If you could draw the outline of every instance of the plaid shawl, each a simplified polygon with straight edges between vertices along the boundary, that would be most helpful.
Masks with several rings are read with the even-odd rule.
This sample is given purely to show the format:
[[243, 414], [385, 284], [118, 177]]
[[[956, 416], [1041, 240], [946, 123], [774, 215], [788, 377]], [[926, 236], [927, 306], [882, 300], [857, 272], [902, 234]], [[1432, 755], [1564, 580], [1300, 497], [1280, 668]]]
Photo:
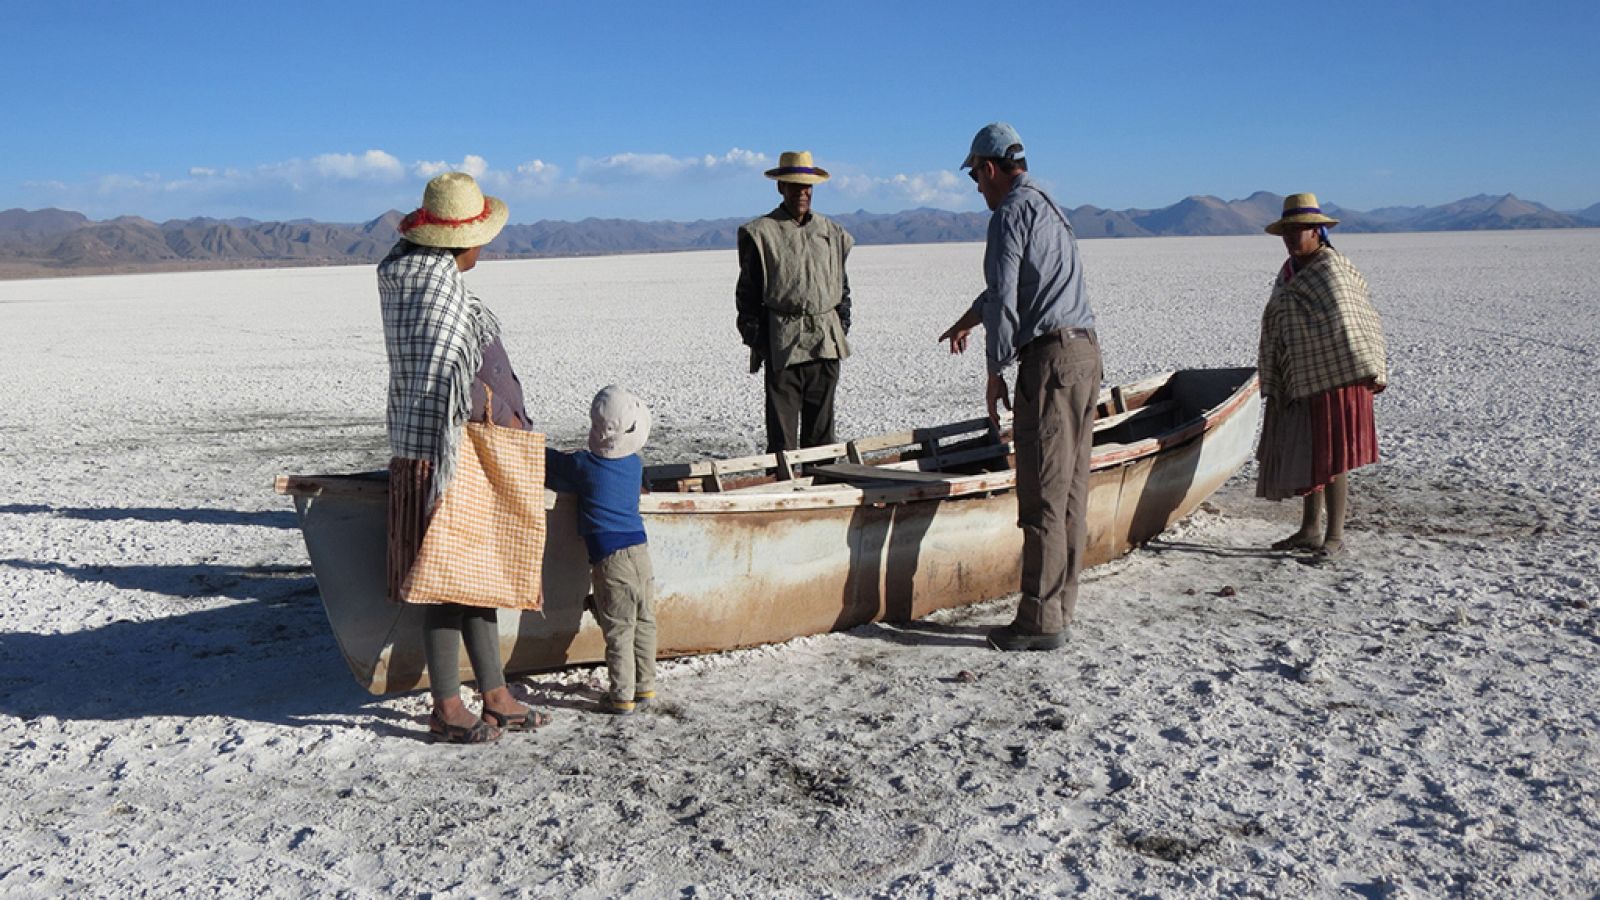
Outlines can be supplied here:
[[471, 411], [470, 388], [482, 362], [483, 347], [499, 335], [500, 325], [492, 313], [468, 291], [449, 250], [416, 245], [401, 239], [378, 266], [378, 285], [390, 372], [387, 412], [391, 456], [431, 461], [434, 473], [428, 505], [444, 493], [453, 475], [462, 429]]
[[1287, 267], [1279, 274], [1262, 317], [1258, 364], [1261, 393], [1266, 397], [1297, 399], [1311, 396], [1331, 388], [1374, 380], [1379, 385], [1387, 383], [1386, 350], [1379, 315], [1370, 301], [1367, 282], [1347, 258], [1328, 246], [1296, 273]]

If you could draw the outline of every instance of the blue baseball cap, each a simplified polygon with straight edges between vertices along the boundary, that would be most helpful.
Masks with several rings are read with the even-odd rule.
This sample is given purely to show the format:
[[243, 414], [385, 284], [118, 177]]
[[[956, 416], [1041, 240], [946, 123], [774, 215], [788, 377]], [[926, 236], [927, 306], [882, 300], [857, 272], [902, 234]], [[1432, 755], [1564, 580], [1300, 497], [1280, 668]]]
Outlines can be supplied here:
[[[1001, 158], [1015, 160], [1024, 158], [1025, 154], [1019, 134], [1009, 123], [996, 122], [987, 125], [977, 133], [972, 142], [970, 152], [959, 168], [970, 168], [979, 158]], [[1018, 149], [1010, 151], [1014, 145]]]

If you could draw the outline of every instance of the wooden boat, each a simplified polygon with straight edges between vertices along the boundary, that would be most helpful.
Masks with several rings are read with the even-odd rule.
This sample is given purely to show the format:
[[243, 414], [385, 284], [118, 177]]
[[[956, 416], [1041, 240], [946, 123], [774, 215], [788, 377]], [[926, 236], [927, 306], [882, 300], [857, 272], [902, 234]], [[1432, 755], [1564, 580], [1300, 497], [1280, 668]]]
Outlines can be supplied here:
[[[1023, 543], [1016, 519], [1014, 459], [1008, 433], [996, 433], [981, 419], [781, 454], [647, 467], [641, 502], [657, 582], [659, 650], [663, 658], [762, 644], [883, 620], [900, 621], [1017, 592]], [[1183, 370], [1104, 391], [1097, 411], [1090, 491], [1087, 564], [1117, 558], [1189, 514], [1243, 464], [1253, 448], [1260, 401], [1254, 369]], [[294, 500], [320, 592], [341, 651], [358, 681], [375, 694], [426, 686], [419, 607], [393, 604], [385, 596], [386, 472], [334, 476], [280, 476], [276, 489]], [[604, 660], [603, 638], [583, 603], [590, 589], [586, 551], [576, 531], [575, 497], [547, 492], [548, 538], [543, 567], [544, 610], [500, 613], [501, 648], [508, 675]], [[472, 677], [463, 653], [463, 679]]]

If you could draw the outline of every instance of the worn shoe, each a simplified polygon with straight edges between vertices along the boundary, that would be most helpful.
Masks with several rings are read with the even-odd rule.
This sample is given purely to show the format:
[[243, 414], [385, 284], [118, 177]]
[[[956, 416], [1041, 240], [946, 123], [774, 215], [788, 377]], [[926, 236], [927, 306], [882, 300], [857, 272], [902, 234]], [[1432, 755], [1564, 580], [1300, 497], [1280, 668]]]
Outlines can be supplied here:
[[429, 721], [430, 740], [458, 744], [475, 744], [492, 742], [500, 738], [500, 731], [481, 719], [476, 721], [472, 726], [457, 726], [446, 722], [436, 714], [431, 714]]
[[1053, 650], [1062, 647], [1066, 641], [1065, 631], [1051, 634], [1035, 634], [1018, 631], [1009, 625], [990, 630], [987, 634], [987, 643], [995, 649], [1005, 651], [1032, 651]]
[[631, 715], [635, 712], [636, 702], [618, 701], [607, 696], [599, 702], [598, 709], [602, 712], [614, 715], [624, 716]]
[[656, 692], [652, 690], [650, 691], [636, 692], [634, 698], [634, 702], [637, 708], [641, 709], [652, 704], [656, 697]]
[[485, 708], [482, 715], [484, 721], [504, 731], [530, 731], [549, 725], [552, 720], [550, 714], [530, 708], [521, 714], [506, 714]]

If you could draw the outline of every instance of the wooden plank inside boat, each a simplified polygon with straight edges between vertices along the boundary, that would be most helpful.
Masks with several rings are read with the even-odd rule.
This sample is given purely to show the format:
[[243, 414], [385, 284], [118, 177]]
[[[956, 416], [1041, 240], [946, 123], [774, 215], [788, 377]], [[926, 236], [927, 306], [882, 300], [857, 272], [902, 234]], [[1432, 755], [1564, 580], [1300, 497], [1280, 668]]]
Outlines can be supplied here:
[[876, 466], [847, 463], [836, 463], [813, 467], [810, 471], [829, 480], [835, 480], [850, 483], [878, 483], [889, 481], [928, 483], [944, 482], [955, 476], [945, 473], [907, 469], [884, 466]]

